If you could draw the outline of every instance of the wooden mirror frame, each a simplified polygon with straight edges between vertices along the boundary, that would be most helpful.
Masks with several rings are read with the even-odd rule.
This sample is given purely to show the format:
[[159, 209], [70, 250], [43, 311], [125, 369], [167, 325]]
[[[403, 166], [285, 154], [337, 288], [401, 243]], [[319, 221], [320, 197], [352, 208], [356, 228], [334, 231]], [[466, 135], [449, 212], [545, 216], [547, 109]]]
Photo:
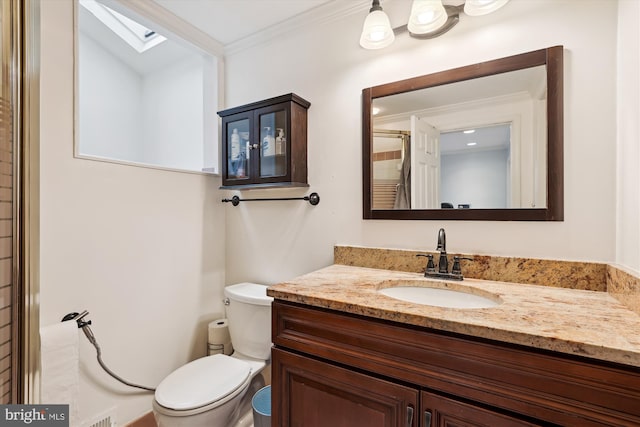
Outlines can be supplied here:
[[[555, 46], [548, 48], [426, 75], [363, 89], [362, 94], [363, 110], [363, 219], [430, 220], [482, 220], [505, 221], [563, 221], [564, 210], [563, 159], [563, 46]], [[498, 74], [532, 67], [546, 65], [547, 93], [547, 155], [546, 208], [467, 209], [458, 209], [376, 210], [372, 209], [372, 193], [373, 173], [372, 160], [373, 138], [372, 101], [376, 98]]]

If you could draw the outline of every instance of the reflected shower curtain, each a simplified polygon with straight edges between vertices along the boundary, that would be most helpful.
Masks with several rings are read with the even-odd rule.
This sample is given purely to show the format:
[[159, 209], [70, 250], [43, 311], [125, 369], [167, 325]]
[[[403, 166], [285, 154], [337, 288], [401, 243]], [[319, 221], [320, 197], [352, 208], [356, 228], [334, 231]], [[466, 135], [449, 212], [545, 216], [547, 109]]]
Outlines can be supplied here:
[[410, 136], [407, 135], [403, 137], [403, 159], [401, 167], [401, 173], [395, 198], [394, 209], [410, 209], [411, 193], [411, 163], [410, 140]]

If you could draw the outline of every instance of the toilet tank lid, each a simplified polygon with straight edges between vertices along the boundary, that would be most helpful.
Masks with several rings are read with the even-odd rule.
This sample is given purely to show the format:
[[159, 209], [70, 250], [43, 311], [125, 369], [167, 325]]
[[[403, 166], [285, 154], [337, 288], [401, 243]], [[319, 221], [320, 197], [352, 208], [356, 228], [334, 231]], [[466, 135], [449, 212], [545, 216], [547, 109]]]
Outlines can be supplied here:
[[258, 305], [271, 305], [273, 298], [266, 295], [267, 286], [259, 284], [246, 282], [224, 287], [224, 295], [231, 300]]

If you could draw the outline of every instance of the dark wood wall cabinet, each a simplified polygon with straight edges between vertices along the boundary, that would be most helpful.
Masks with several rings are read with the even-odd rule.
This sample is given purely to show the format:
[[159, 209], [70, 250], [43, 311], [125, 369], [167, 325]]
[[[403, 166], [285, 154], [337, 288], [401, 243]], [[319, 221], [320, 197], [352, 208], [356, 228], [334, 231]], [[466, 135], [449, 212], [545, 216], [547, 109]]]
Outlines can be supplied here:
[[438, 331], [276, 300], [273, 305], [272, 398], [272, 427], [329, 427], [534, 426], [640, 426], [640, 369], [470, 337], [443, 333]]
[[237, 190], [268, 187], [307, 187], [307, 111], [311, 103], [294, 94], [288, 94], [277, 97], [217, 112], [222, 119], [222, 188]]

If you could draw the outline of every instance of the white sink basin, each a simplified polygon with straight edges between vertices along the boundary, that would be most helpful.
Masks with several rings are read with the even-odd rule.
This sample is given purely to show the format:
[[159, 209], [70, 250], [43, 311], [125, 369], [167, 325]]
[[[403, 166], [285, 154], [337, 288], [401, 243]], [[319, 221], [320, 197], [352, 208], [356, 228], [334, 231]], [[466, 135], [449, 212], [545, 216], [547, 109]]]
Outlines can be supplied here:
[[398, 286], [381, 289], [378, 292], [384, 295], [400, 300], [419, 304], [442, 307], [466, 309], [475, 308], [489, 308], [498, 306], [500, 302], [498, 298], [491, 299], [483, 296], [461, 291], [431, 287], [417, 286]]

